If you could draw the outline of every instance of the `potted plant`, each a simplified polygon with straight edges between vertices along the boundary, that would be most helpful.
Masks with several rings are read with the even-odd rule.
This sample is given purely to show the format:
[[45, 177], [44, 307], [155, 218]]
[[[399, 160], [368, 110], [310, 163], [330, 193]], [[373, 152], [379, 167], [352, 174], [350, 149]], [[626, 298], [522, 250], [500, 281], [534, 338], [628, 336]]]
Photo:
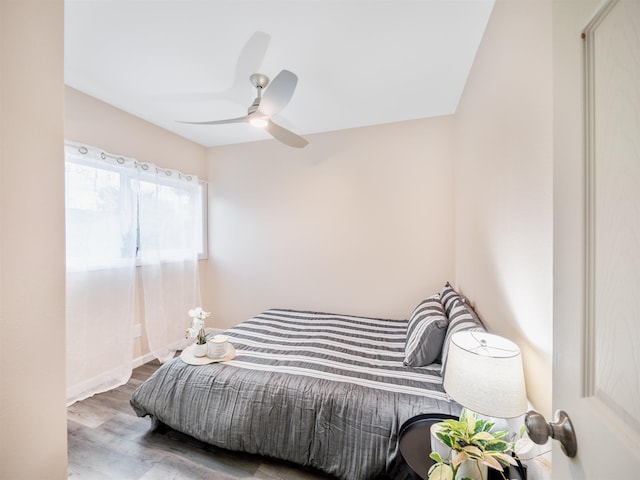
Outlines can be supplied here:
[[431, 467], [428, 473], [428, 480], [486, 480], [487, 467], [503, 472], [504, 466], [518, 464], [511, 454], [514, 444], [504, 439], [509, 434], [508, 430], [492, 432], [495, 423], [486, 420], [478, 419], [476, 415], [464, 409], [459, 420], [445, 420], [437, 424], [438, 428], [435, 435], [442, 443], [451, 449], [450, 458], [443, 458], [438, 452], [433, 452], [429, 455], [436, 463]]
[[207, 317], [210, 316], [210, 312], [205, 311], [200, 307], [192, 309], [187, 313], [192, 320], [191, 327], [186, 330], [185, 334], [185, 338], [197, 338], [194, 347], [194, 355], [197, 357], [202, 357], [207, 355], [207, 343], [206, 332], [204, 326], [204, 322]]

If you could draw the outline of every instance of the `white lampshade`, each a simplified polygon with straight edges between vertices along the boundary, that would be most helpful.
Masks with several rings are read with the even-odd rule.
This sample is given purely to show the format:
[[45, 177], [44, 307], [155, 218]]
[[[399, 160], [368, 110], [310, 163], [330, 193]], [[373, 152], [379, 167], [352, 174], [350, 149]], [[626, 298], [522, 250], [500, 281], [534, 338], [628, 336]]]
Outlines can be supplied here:
[[518, 417], [527, 411], [527, 400], [521, 356], [518, 346], [505, 338], [484, 332], [463, 331], [452, 335], [448, 352], [444, 382], [444, 389], [454, 400], [464, 407], [482, 415], [499, 418], [509, 418]]

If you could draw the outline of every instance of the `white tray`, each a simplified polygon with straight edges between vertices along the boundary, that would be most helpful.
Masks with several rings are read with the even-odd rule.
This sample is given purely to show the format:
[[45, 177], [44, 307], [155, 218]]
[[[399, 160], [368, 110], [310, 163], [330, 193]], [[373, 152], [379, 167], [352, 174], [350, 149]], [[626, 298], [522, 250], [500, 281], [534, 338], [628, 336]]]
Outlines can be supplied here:
[[199, 357], [194, 356], [194, 349], [195, 345], [192, 345], [186, 348], [181, 352], [180, 357], [184, 362], [193, 365], [206, 365], [212, 363], [219, 362], [228, 361], [234, 358], [236, 354], [234, 346], [229, 342], [227, 349], [226, 355], [220, 358], [214, 359], [207, 356]]

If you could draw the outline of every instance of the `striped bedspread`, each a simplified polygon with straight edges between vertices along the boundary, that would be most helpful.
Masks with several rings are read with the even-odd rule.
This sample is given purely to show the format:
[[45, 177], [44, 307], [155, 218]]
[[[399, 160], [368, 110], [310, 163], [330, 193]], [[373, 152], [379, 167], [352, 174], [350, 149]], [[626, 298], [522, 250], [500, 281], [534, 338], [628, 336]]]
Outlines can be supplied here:
[[229, 364], [242, 368], [299, 375], [339, 382], [345, 382], [385, 391], [430, 397], [446, 400], [447, 396], [441, 388], [442, 379], [438, 371], [439, 365], [430, 368], [411, 368], [403, 365], [407, 325], [406, 321], [364, 318], [351, 316], [281, 310], [270, 310], [231, 329], [227, 333], [236, 349], [238, 356]]
[[407, 320], [374, 319], [343, 315], [282, 310], [269, 310], [226, 331], [236, 350], [236, 357], [231, 361], [201, 366], [189, 365], [177, 358], [164, 365], [134, 392], [130, 403], [139, 416], [150, 415], [157, 421], [204, 441], [228, 449], [260, 454], [318, 468], [345, 480], [384, 478], [403, 479], [411, 477], [400, 458], [397, 444], [399, 429], [406, 420], [421, 413], [443, 413], [457, 415], [461, 408], [443, 392], [439, 366], [414, 368], [403, 365]]

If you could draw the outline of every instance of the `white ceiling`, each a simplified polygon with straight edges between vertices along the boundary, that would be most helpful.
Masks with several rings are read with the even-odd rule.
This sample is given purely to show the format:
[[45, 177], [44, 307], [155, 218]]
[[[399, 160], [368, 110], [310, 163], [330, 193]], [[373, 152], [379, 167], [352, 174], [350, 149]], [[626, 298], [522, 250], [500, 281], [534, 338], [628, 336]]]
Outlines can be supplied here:
[[256, 94], [247, 77], [257, 71], [272, 78], [284, 68], [293, 71], [300, 79], [289, 105], [273, 120], [301, 135], [454, 113], [495, 0], [198, 0], [65, 0], [65, 84], [202, 145], [211, 146], [248, 142], [270, 138], [266, 133], [247, 124], [205, 126], [179, 124], [176, 120], [204, 121], [243, 116]]

